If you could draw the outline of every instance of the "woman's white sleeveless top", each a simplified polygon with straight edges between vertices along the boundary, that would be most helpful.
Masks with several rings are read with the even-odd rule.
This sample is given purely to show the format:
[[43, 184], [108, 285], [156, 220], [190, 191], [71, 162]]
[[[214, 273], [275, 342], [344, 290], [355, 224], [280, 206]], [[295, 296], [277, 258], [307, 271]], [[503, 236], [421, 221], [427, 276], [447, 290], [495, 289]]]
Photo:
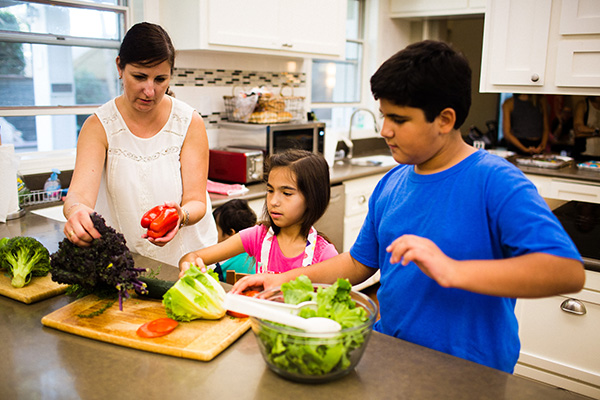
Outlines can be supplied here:
[[182, 202], [182, 183], [180, 159], [181, 148], [191, 121], [194, 110], [188, 105], [174, 98], [170, 98], [172, 105], [168, 121], [158, 133], [150, 138], [139, 138], [131, 133], [116, 106], [114, 99], [100, 107], [96, 112], [105, 130], [108, 143], [108, 148], [105, 167], [95, 209], [106, 219], [107, 224], [124, 234], [128, 246], [131, 251], [174, 266], [185, 253], [212, 245], [217, 243], [217, 230], [208, 193], [206, 193], [207, 212], [203, 219], [194, 225], [183, 227], [171, 241], [163, 247], [156, 246], [141, 237], [145, 230], [140, 224], [141, 217], [147, 210], [166, 201]]

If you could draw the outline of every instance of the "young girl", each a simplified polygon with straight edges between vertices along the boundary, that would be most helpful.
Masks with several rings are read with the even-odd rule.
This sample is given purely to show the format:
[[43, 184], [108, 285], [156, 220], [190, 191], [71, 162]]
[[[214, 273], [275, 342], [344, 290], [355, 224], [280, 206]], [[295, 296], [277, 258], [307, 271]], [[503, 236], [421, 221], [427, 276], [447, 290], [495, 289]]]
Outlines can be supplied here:
[[289, 150], [282, 153], [272, 155], [267, 161], [265, 168], [267, 191], [264, 214], [264, 221], [257, 225], [243, 230], [222, 242], [187, 254], [179, 260], [180, 276], [188, 269], [190, 263], [194, 263], [200, 267], [219, 262], [245, 252], [257, 259], [256, 273], [279, 273], [320, 262], [338, 254], [333, 244], [317, 233], [313, 225], [324, 213], [328, 205], [330, 197], [330, 185], [328, 165], [323, 157], [304, 150]]

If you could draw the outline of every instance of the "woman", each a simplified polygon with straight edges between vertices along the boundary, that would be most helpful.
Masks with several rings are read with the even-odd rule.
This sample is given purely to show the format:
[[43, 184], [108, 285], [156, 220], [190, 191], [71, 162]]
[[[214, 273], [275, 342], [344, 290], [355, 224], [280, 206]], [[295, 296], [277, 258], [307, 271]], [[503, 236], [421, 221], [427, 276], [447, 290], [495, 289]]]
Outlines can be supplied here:
[[[105, 218], [108, 224], [123, 233], [131, 251], [176, 266], [181, 255], [193, 250], [217, 243], [217, 232], [206, 187], [209, 151], [206, 130], [201, 116], [186, 104], [166, 94], [174, 65], [175, 50], [167, 33], [158, 25], [147, 23], [133, 25], [124, 38], [116, 62], [118, 72], [123, 85], [123, 94], [100, 107], [83, 125], [78, 139], [76, 164], [63, 211], [67, 221], [64, 228], [65, 235], [75, 244], [85, 246], [100, 236], [88, 215], [95, 210]], [[149, 209], [161, 203], [177, 208], [180, 224], [162, 238], [148, 238], [140, 224], [141, 217]]]
[[589, 96], [577, 104], [574, 116], [575, 149], [577, 158], [584, 159], [591, 159], [600, 157], [600, 129], [600, 96]]
[[506, 100], [502, 105], [503, 117], [503, 126], [504, 134], [509, 150], [516, 151], [517, 153], [529, 155], [542, 153], [546, 146], [549, 135], [548, 113], [546, 103], [542, 96], [527, 94], [519, 94], [515, 93], [514, 96]]

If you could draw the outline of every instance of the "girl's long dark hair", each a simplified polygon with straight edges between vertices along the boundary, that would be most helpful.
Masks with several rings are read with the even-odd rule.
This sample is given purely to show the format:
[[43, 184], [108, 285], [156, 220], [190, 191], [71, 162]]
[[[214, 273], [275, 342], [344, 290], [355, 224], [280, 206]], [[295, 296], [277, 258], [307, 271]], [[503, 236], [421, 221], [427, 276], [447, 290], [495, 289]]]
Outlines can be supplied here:
[[[304, 237], [307, 237], [311, 227], [322, 217], [326, 210], [330, 200], [330, 180], [328, 164], [322, 155], [303, 150], [292, 149], [283, 152], [271, 155], [267, 160], [265, 166], [264, 181], [268, 182], [269, 173], [275, 168], [282, 167], [287, 167], [295, 176], [298, 189], [304, 197], [306, 202], [306, 210], [302, 222], [300, 232]], [[265, 200], [262, 224], [268, 228], [272, 227], [275, 234], [279, 234], [280, 228], [275, 225], [267, 210], [267, 204]]]

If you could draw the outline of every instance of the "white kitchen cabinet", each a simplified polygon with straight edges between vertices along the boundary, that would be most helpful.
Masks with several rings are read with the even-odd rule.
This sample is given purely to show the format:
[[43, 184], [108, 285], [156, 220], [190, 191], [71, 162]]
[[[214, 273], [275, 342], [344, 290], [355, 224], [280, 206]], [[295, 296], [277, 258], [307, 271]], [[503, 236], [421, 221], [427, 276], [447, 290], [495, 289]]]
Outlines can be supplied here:
[[548, 197], [561, 200], [572, 200], [583, 201], [593, 203], [600, 203], [600, 184], [588, 182], [569, 180], [557, 178], [553, 178], [550, 187], [550, 192]]
[[541, 196], [547, 198], [570, 201], [572, 200], [583, 201], [593, 203], [600, 203], [600, 184], [595, 182], [567, 179], [530, 174], [526, 174], [526, 177], [533, 182]]
[[267, 54], [285, 56], [305, 57], [316, 56], [328, 58], [343, 58], [345, 53], [345, 28], [347, 5], [346, 0], [290, 0], [286, 1], [270, 0], [258, 0], [251, 2], [243, 0], [179, 0], [175, 6], [173, 2], [160, 0], [160, 22], [170, 34], [177, 50], [210, 50]]
[[344, 226], [343, 251], [349, 251], [359, 233], [368, 212], [368, 201], [375, 187], [379, 181], [385, 174], [385, 173], [344, 181], [345, 200], [345, 211]]
[[[515, 370], [515, 375], [519, 375], [560, 387], [595, 398], [600, 398], [600, 342], [596, 334], [600, 328], [600, 273], [586, 270], [586, 281], [585, 288], [576, 294], [537, 299], [518, 299], [515, 311], [519, 322], [519, 334], [521, 342], [521, 350], [519, 360]], [[586, 314], [577, 314], [572, 311], [582, 311]]]
[[488, 0], [486, 7], [480, 88], [480, 92], [552, 93], [557, 94], [590, 95], [596, 94], [600, 83], [600, 2], [596, 0]]
[[484, 13], [486, 4], [484, 0], [447, 0], [443, 1], [435, 0], [390, 0], [390, 12], [392, 18], [423, 17], [479, 14]]

